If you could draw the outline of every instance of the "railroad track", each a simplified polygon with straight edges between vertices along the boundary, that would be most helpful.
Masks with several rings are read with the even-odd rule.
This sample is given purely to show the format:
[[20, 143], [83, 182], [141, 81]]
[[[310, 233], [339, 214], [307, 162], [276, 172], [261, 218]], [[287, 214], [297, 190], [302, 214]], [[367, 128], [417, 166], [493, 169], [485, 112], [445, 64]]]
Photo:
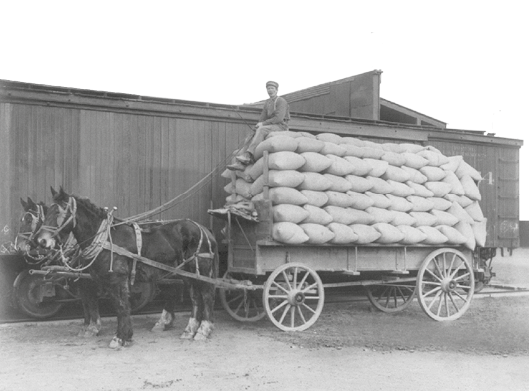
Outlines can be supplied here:
[[[54, 321], [58, 321], [77, 320], [82, 319], [83, 315], [79, 304], [72, 304], [69, 306], [65, 307], [63, 311], [54, 317], [47, 319], [39, 319], [31, 318], [17, 312], [14, 309], [0, 319], [0, 324], [35, 323], [40, 323]], [[485, 287], [482, 291], [474, 295], [474, 299], [493, 297], [506, 297], [529, 296], [529, 289], [504, 285], [493, 284]], [[326, 296], [325, 304], [349, 303], [358, 302], [368, 302], [367, 296], [360, 291], [353, 292], [352, 295], [350, 291], [346, 293], [342, 292], [329, 292]], [[134, 315], [151, 315], [160, 314], [163, 308], [163, 302], [159, 300], [155, 300], [143, 310]], [[175, 312], [179, 313], [191, 311], [191, 302], [184, 301]], [[103, 318], [116, 316], [111, 308], [103, 308], [101, 312]], [[224, 310], [220, 303], [216, 303], [215, 310], [220, 311]]]

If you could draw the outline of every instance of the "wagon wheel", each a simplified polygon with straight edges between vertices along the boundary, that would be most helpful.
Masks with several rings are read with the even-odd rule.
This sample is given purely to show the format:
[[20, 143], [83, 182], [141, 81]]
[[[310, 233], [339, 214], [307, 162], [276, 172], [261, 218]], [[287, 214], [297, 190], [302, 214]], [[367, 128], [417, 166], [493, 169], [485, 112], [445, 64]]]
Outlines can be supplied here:
[[263, 301], [266, 312], [271, 321], [280, 329], [286, 331], [301, 331], [306, 329], [313, 325], [321, 314], [324, 302], [324, 290], [322, 282], [317, 273], [311, 269], [299, 263], [290, 263], [281, 266], [274, 270], [267, 280], [264, 287]]
[[42, 275], [34, 274], [30, 274], [28, 270], [23, 270], [16, 279], [20, 279], [14, 291], [14, 298], [17, 308], [26, 314], [34, 318], [41, 319], [45, 319], [55, 315], [63, 308], [63, 303], [58, 302], [57, 303], [53, 297], [41, 297], [41, 288], [45, 282]]
[[131, 312], [136, 313], [141, 310], [154, 299], [154, 297], [156, 294], [156, 284], [151, 281], [137, 281], [132, 285], [130, 287], [130, 294], [129, 298], [131, 307]]
[[[261, 290], [253, 290], [233, 289], [219, 288], [219, 294], [222, 306], [232, 318], [242, 322], [254, 322], [262, 319], [266, 314], [262, 304], [263, 303]], [[245, 279], [243, 274], [226, 272], [224, 278], [228, 279], [243, 280]]]
[[428, 316], [437, 321], [444, 321], [457, 319], [465, 313], [469, 306], [473, 295], [475, 286], [473, 269], [471, 264], [460, 251], [452, 249], [446, 248], [434, 251], [424, 260], [418, 273], [417, 286], [419, 303]]
[[391, 282], [391, 283], [376, 285], [369, 285], [365, 287], [368, 299], [374, 307], [383, 312], [390, 313], [398, 312], [403, 310], [409, 306], [412, 303], [415, 296], [416, 286], [415, 282]]

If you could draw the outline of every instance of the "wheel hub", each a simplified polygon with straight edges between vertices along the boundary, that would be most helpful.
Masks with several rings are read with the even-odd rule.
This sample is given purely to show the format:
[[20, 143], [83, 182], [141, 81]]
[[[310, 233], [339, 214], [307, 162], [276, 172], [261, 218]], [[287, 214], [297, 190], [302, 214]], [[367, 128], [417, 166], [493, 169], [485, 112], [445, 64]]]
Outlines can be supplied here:
[[450, 292], [454, 291], [457, 286], [458, 285], [456, 281], [450, 278], [447, 278], [442, 281], [441, 286], [443, 292]]
[[288, 300], [289, 304], [294, 305], [298, 305], [302, 304], [305, 300], [305, 295], [301, 291], [295, 290], [291, 292], [290, 292], [288, 296]]

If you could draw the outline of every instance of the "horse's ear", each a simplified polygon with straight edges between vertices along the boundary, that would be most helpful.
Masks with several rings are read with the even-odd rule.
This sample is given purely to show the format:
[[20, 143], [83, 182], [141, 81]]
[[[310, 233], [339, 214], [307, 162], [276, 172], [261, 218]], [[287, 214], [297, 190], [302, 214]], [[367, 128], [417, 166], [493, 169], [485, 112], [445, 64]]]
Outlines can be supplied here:
[[28, 205], [31, 207], [36, 207], [36, 203], [29, 197], [27, 197]]
[[60, 188], [59, 192], [60, 196], [64, 197], [68, 197], [69, 196], [64, 190], [62, 186], [60, 186]]
[[28, 210], [29, 205], [28, 202], [24, 201], [21, 197], [20, 199], [22, 207], [23, 205], [24, 210]]
[[57, 190], [56, 192], [54, 188], [53, 187], [53, 186], [50, 186], [51, 191], [53, 199], [54, 198], [55, 198], [57, 194]]

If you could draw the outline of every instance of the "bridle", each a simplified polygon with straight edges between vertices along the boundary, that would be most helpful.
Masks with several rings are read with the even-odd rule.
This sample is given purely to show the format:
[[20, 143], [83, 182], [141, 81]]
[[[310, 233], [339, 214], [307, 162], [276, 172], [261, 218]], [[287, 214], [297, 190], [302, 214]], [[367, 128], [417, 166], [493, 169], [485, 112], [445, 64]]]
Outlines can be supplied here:
[[[74, 229], [77, 223], [76, 218], [77, 206], [77, 202], [74, 197], [70, 196], [67, 203], [66, 208], [62, 208], [59, 203], [55, 203], [50, 206], [50, 208], [54, 205], [58, 206], [59, 214], [57, 221], [57, 227], [42, 224], [39, 231], [44, 229], [50, 232], [52, 238], [55, 237], [63, 230], [72, 222]], [[68, 217], [66, 218], [67, 213], [70, 212]]]
[[31, 222], [30, 231], [24, 232], [18, 232], [15, 241], [15, 248], [19, 238], [25, 239], [26, 241], [31, 242], [35, 236], [37, 232], [38, 225], [43, 223], [45, 215], [43, 206], [39, 204], [36, 204], [37, 210], [29, 210], [25, 212], [21, 219], [21, 221], [25, 220], [26, 216], [31, 216]]

